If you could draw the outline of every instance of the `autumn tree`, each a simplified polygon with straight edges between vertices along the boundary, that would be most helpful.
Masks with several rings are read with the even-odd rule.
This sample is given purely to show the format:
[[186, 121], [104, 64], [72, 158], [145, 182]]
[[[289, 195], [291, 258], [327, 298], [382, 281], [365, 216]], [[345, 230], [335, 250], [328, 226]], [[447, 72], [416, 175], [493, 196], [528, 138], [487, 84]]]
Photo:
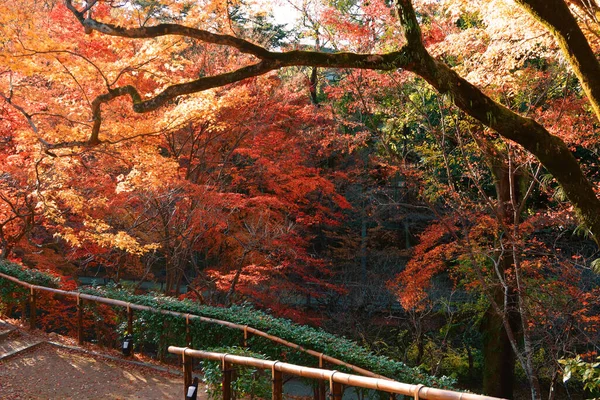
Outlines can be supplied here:
[[[37, 204], [38, 200], [35, 194], [35, 180], [28, 175], [30, 160], [8, 152], [0, 155], [4, 167], [0, 180], [0, 258], [3, 259], [11, 256], [13, 250], [22, 240], [26, 239], [38, 221], [41, 215], [41, 211]], [[4, 143], [8, 146], [10, 139], [6, 136]]]
[[[7, 71], [3, 76], [4, 107], [20, 124], [9, 136], [20, 143], [10, 151], [22, 157], [24, 147], [39, 156], [38, 170], [44, 179], [39, 191], [49, 209], [43, 224], [69, 252], [68, 257], [84, 271], [104, 270], [104, 275], [118, 281], [123, 278], [150, 278], [164, 274], [167, 291], [176, 294], [182, 284], [190, 284], [198, 296], [207, 285], [225, 292], [230, 300], [239, 294], [273, 302], [272, 294], [259, 294], [260, 283], [270, 278], [283, 290], [309, 291], [328, 275], [326, 263], [307, 251], [313, 231], [323, 224], [338, 223], [340, 209], [349, 207], [319, 167], [321, 155], [334, 149], [331, 138], [337, 133], [329, 129], [331, 114], [326, 110], [315, 110], [306, 97], [292, 83], [286, 87], [277, 76], [265, 76], [232, 88], [207, 91], [200, 97], [189, 97], [167, 104], [161, 111], [129, 119], [121, 106], [102, 112], [106, 123], [96, 125], [84, 111], [92, 106], [99, 114], [101, 102], [91, 99], [117, 82], [128, 82], [153, 90], [172, 80], [168, 74], [215, 75], [232, 64], [244, 64], [247, 57], [224, 49], [175, 38], [158, 47], [140, 42], [121, 48], [117, 41], [88, 46], [69, 30], [78, 28], [78, 22], [72, 19], [62, 3], [52, 3], [41, 9], [34, 6], [15, 11], [22, 22], [26, 13], [49, 13], [50, 19], [37, 19], [37, 24], [22, 28], [11, 15], [3, 26], [11, 40], [4, 43]], [[239, 12], [217, 22], [268, 46], [277, 45], [278, 30]], [[130, 12], [140, 14], [140, 21], [173, 18], [166, 8], [136, 4]], [[101, 129], [104, 142], [91, 147], [79, 140], [78, 129]], [[171, 62], [167, 64], [150, 53], [173, 50]], [[106, 3], [94, 12], [109, 17], [114, 10]], [[45, 37], [33, 38], [31, 29], [45, 31]], [[202, 12], [188, 18], [212, 19]]]

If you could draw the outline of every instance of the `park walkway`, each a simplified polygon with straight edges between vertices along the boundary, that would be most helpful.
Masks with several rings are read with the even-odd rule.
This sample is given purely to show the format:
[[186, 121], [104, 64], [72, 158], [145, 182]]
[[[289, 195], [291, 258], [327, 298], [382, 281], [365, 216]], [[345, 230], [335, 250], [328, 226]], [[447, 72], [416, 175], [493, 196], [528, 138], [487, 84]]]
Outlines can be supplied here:
[[118, 355], [101, 353], [96, 350], [85, 349], [63, 341], [56, 335], [46, 335], [39, 332], [31, 333], [0, 320], [0, 400], [21, 399], [142, 399], [155, 400], [181, 399], [183, 395], [183, 379], [181, 375], [143, 365], [120, 360]]

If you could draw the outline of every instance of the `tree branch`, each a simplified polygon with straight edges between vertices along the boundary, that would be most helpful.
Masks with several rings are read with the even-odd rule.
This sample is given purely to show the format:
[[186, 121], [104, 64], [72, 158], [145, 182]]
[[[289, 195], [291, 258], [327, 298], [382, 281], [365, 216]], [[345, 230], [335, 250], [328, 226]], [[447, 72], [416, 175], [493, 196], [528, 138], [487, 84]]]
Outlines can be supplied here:
[[[65, 0], [67, 6], [84, 27], [110, 35], [133, 38], [149, 38], [166, 35], [182, 35], [206, 42], [232, 47], [261, 59], [261, 62], [227, 73], [170, 86], [153, 98], [143, 101], [134, 86], [127, 86], [111, 90], [93, 101], [94, 126], [88, 145], [100, 143], [99, 134], [101, 120], [100, 105], [122, 95], [131, 95], [134, 111], [140, 113], [155, 110], [175, 97], [222, 86], [287, 66], [308, 66], [330, 68], [356, 68], [382, 70], [406, 69], [422, 77], [441, 93], [448, 93], [460, 109], [506, 138], [519, 144], [536, 156], [544, 166], [557, 180], [579, 215], [589, 228], [598, 243], [600, 239], [600, 202], [577, 161], [566, 145], [559, 137], [551, 135], [544, 127], [532, 119], [521, 116], [493, 100], [446, 65], [432, 57], [424, 47], [416, 14], [410, 0], [395, 0], [395, 6], [408, 43], [399, 51], [383, 54], [329, 53], [305, 51], [273, 52], [242, 39], [227, 35], [221, 35], [176, 24], [160, 24], [152, 27], [134, 28], [125, 28], [103, 23], [87, 18], [73, 6], [71, 0]], [[579, 29], [574, 29], [570, 22], [571, 14], [557, 13], [553, 6], [566, 6], [563, 0], [517, 0], [522, 4], [528, 4], [545, 13], [550, 11], [561, 20], [549, 19], [548, 23], [561, 35], [565, 35], [565, 50], [574, 48], [572, 62], [591, 57], [583, 45], [577, 46], [573, 41], [587, 42]], [[600, 89], [600, 69], [595, 58], [590, 70], [580, 66], [592, 102], [600, 115], [600, 95], [596, 88]]]
[[572, 67], [586, 94], [598, 119], [600, 120], [600, 65], [592, 49], [565, 1], [561, 0], [515, 0], [537, 20], [544, 24], [555, 37], [562, 51]]
[[[517, 143], [536, 156], [544, 166], [556, 179], [575, 208], [579, 216], [587, 225], [596, 241], [600, 245], [600, 201], [596, 195], [592, 185], [586, 177], [579, 164], [563, 140], [551, 134], [541, 125], [532, 119], [521, 116], [491, 99], [479, 89], [461, 77], [453, 70], [430, 55], [424, 47], [414, 47], [419, 54], [414, 58], [420, 62], [410, 64], [406, 67], [423, 78], [441, 93], [448, 93], [459, 108], [485, 125], [497, 131], [500, 135]], [[408, 21], [409, 27], [417, 20], [409, 0], [397, 0], [400, 15], [404, 15], [402, 21]], [[542, 2], [542, 0], [519, 0], [517, 1]], [[412, 41], [416, 40], [416, 34], [413, 30]], [[553, 3], [562, 0], [548, 0]], [[413, 46], [413, 42], [409, 41], [409, 46]], [[600, 69], [597, 77], [600, 81]]]

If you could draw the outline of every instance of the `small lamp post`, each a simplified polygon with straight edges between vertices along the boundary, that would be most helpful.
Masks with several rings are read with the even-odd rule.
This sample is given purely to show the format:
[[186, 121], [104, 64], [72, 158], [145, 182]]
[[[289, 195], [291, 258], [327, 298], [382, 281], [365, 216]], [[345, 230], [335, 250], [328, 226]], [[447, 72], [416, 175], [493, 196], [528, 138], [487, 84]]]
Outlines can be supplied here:
[[188, 386], [185, 399], [188, 400], [197, 400], [198, 386], [198, 379], [196, 376], [193, 380], [193, 383], [189, 386]]
[[124, 338], [122, 344], [122, 352], [124, 356], [130, 356], [132, 355], [133, 345], [133, 337], [131, 334], [127, 334]]

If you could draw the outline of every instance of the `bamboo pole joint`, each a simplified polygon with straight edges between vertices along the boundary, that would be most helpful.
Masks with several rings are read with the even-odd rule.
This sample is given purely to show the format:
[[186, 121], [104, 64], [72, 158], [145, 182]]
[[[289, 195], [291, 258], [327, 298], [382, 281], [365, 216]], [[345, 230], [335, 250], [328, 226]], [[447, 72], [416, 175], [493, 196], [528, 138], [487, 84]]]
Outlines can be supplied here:
[[272, 364], [271, 368], [273, 381], [275, 379], [275, 375], [277, 371], [276, 369], [276, 365], [281, 362], [278, 360], [277, 360]]
[[222, 363], [222, 368], [224, 372], [226, 368], [226, 359], [228, 355], [229, 357], [229, 353], [226, 353], [222, 355], [221, 359]]
[[420, 400], [419, 395], [421, 390], [424, 386], [423, 384], [419, 384], [417, 385], [416, 385], [414, 393], [414, 400]]
[[333, 385], [334, 379], [334, 375], [340, 371], [335, 370], [330, 374], [329, 379], [330, 385]]

